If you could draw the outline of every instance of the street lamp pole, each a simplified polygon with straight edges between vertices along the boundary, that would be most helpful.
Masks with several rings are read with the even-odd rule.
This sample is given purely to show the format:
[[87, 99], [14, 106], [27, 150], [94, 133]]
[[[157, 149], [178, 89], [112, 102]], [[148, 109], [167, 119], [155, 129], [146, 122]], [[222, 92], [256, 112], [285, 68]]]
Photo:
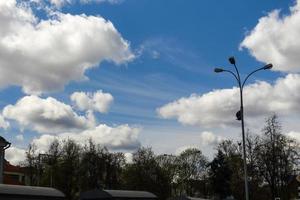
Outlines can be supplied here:
[[236, 65], [234, 57], [230, 57], [229, 60], [230, 64], [234, 65], [235, 71], [236, 72], [234, 72], [230, 70], [220, 68], [216, 68], [213, 70], [217, 73], [223, 72], [227, 72], [234, 76], [238, 83], [240, 95], [240, 109], [236, 114], [237, 120], [241, 120], [242, 135], [243, 155], [244, 176], [245, 186], [245, 200], [249, 200], [249, 191], [248, 184], [247, 165], [246, 156], [245, 137], [244, 118], [243, 96], [243, 89], [246, 82], [251, 75], [258, 71], [263, 70], [271, 69], [273, 67], [272, 64], [268, 64], [264, 66], [253, 71], [247, 75], [243, 82], [242, 82], [239, 71]]

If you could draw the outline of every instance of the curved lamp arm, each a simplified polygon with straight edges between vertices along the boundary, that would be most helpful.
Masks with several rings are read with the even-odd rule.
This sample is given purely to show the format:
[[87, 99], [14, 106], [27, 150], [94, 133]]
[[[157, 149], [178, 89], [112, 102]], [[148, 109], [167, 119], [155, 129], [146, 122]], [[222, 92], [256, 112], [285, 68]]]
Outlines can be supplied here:
[[263, 67], [258, 69], [257, 69], [247, 75], [247, 76], [244, 80], [242, 85], [242, 89], [243, 88], [246, 82], [250, 76], [258, 71], [265, 69]]
[[241, 82], [241, 80], [239, 71], [235, 63], [232, 65], [234, 65], [237, 75], [239, 82], [240, 84]]
[[270, 63], [260, 68], [255, 70], [249, 74], [247, 76], [243, 82], [241, 89], [242, 87], [242, 90], [246, 82], [250, 76], [258, 71], [263, 70], [267, 70], [272, 68], [274, 66]]
[[240, 81], [239, 76], [238, 76], [233, 72], [229, 70], [224, 70], [224, 72], [227, 72], [234, 76], [237, 81], [239, 85], [241, 85]]

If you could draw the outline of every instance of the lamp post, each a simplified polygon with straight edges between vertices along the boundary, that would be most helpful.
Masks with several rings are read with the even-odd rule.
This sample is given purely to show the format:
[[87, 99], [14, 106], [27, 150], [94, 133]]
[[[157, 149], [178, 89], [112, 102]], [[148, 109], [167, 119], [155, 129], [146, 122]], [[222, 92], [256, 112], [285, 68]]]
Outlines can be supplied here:
[[244, 174], [245, 184], [245, 200], [249, 200], [248, 178], [247, 171], [246, 153], [245, 142], [245, 137], [244, 118], [243, 98], [243, 89], [246, 82], [251, 75], [261, 70], [267, 70], [272, 68], [273, 66], [272, 64], [268, 64], [249, 73], [243, 81], [241, 79], [239, 71], [236, 65], [235, 58], [230, 56], [229, 61], [234, 67], [235, 68], [235, 72], [226, 69], [220, 68], [215, 68], [214, 71], [215, 73], [227, 72], [234, 76], [238, 83], [240, 94], [240, 109], [236, 114], [237, 120], [241, 121], [242, 135], [243, 155]]
[[0, 135], [0, 184], [4, 183], [3, 182], [4, 166], [5, 150], [10, 147], [11, 144], [2, 137]]

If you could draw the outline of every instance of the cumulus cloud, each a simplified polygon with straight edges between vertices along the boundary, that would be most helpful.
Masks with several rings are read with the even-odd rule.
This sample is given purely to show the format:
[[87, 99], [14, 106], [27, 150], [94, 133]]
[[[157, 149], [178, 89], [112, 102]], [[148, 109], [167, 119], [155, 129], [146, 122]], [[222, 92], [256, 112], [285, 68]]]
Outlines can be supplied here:
[[254, 29], [245, 37], [241, 44], [241, 48], [245, 48], [249, 49], [250, 53], [258, 60], [267, 63], [271, 62], [275, 65], [274, 70], [277, 70], [287, 72], [300, 72], [300, 65], [299, 67], [300, 59], [299, 55], [300, 47], [300, 42], [298, 38], [300, 31], [300, 1], [296, 0], [296, 5], [290, 8], [290, 15], [280, 15], [280, 10], [275, 10], [271, 12], [266, 16], [260, 18], [258, 23]]
[[0, 116], [0, 128], [7, 129], [10, 127], [10, 123], [4, 119], [4, 118], [1, 114]]
[[108, 110], [110, 106], [113, 101], [113, 96], [109, 93], [105, 93], [101, 91], [98, 91], [94, 93], [77, 92], [73, 93], [70, 98], [75, 104], [77, 108], [83, 111], [88, 110], [101, 112], [99, 113], [106, 113]]
[[[110, 127], [104, 124], [101, 124], [96, 127], [88, 129], [78, 133], [71, 132], [61, 133], [56, 135], [52, 135], [46, 134], [40, 136], [33, 139], [31, 143], [35, 145], [37, 153], [46, 153], [49, 147], [54, 140], [59, 140], [57, 141], [62, 142], [65, 140], [71, 139], [78, 143], [79, 145], [83, 145], [87, 143], [90, 138], [96, 143], [106, 147], [110, 150], [115, 151], [125, 151], [125, 157], [127, 162], [132, 162], [132, 154], [128, 152], [136, 149], [140, 147], [140, 143], [138, 139], [139, 134], [141, 129], [127, 125], [122, 125], [114, 127]], [[12, 147], [8, 149], [7, 148], [5, 157], [10, 163], [17, 165], [24, 161], [26, 156], [26, 150], [16, 147]]]
[[45, 20], [39, 20], [28, 6], [23, 6], [14, 0], [8, 0], [6, 1], [0, 1], [0, 26], [2, 27], [0, 31], [0, 87], [5, 87], [13, 85], [21, 86], [25, 93], [34, 94], [62, 89], [69, 82], [75, 80], [82, 80], [86, 78], [84, 74], [87, 70], [96, 66], [104, 60], [112, 61], [117, 64], [121, 64], [131, 61], [134, 57], [128, 42], [124, 40], [111, 22], [106, 20], [99, 16], [74, 15], [55, 12], [55, 15]]
[[25, 159], [26, 155], [26, 151], [23, 149], [15, 147], [12, 147], [8, 148], [5, 152], [5, 159], [9, 161], [11, 164], [16, 165], [20, 165]]
[[[210, 127], [224, 126], [229, 125], [238, 124], [240, 123], [234, 123], [234, 115], [239, 109], [240, 102], [239, 101], [239, 89], [235, 87], [230, 89], [222, 89], [216, 90], [200, 95], [193, 94], [189, 97], [185, 97], [165, 105], [157, 109], [159, 115], [164, 118], [175, 118], [181, 123], [187, 125], [198, 125]], [[261, 117], [275, 113], [280, 113], [281, 115], [300, 114], [300, 107], [299, 103], [300, 99], [300, 93], [295, 91], [300, 91], [300, 74], [290, 74], [283, 78], [279, 78], [273, 85], [263, 81], [248, 85], [244, 89], [244, 94], [245, 98], [244, 100], [245, 112], [247, 112], [247, 118], [252, 118]]]
[[55, 140], [61, 141], [71, 139], [80, 144], [85, 144], [91, 138], [95, 143], [106, 147], [111, 150], [132, 150], [137, 148], [140, 146], [140, 142], [138, 140], [138, 136], [141, 129], [137, 128], [131, 127], [127, 125], [122, 125], [115, 127], [110, 127], [104, 124], [101, 124], [96, 127], [89, 129], [83, 131], [78, 133], [70, 132], [63, 133], [56, 135], [50, 135], [46, 134], [34, 139], [33, 139], [32, 143], [34, 143], [40, 152], [45, 152], [49, 147], [51, 143]]
[[216, 135], [215, 134], [211, 132], [205, 131], [206, 132], [202, 132], [200, 136], [200, 140], [202, 145], [210, 146], [211, 145], [215, 145], [221, 142], [224, 138], [220, 136]]
[[3, 116], [8, 119], [17, 121], [21, 126], [25, 128], [29, 128], [41, 133], [56, 133], [66, 131], [73, 131], [86, 129], [95, 125], [95, 123], [93, 116], [94, 115], [80, 116], [73, 111], [72, 107], [57, 100], [51, 97], [44, 99], [37, 96], [26, 96], [22, 98], [14, 105], [10, 105], [6, 106], [3, 110]]

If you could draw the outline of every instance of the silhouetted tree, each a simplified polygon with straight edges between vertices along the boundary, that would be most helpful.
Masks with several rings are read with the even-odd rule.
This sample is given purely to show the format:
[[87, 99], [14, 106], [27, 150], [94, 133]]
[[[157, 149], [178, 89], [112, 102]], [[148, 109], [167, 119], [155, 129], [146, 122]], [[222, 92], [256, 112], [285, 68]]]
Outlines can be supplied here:
[[261, 139], [260, 144], [256, 148], [257, 164], [260, 174], [268, 184], [272, 195], [272, 199], [278, 196], [284, 199], [289, 199], [288, 191], [287, 187], [291, 176], [299, 158], [299, 151], [297, 151], [297, 146], [294, 140], [291, 139], [281, 133], [281, 126], [276, 115], [273, 115], [266, 120], [266, 124], [263, 130], [263, 136]]
[[29, 144], [28, 149], [26, 152], [26, 156], [25, 163], [23, 164], [26, 168], [26, 172], [28, 176], [29, 180], [29, 185], [36, 186], [38, 183], [38, 159], [36, 149], [36, 145], [32, 144]]
[[224, 153], [220, 150], [218, 150], [218, 152], [216, 156], [210, 164], [210, 169], [209, 174], [211, 185], [213, 191], [218, 197], [222, 199], [232, 194], [231, 187], [231, 182], [232, 171], [230, 167], [230, 165]]
[[168, 184], [169, 184], [167, 176], [157, 162], [154, 153], [151, 148], [139, 148], [133, 155], [133, 163], [126, 165], [123, 175], [124, 185], [125, 188], [135, 190], [144, 190], [152, 192], [157, 195], [161, 199], [166, 199], [170, 192], [166, 190], [169, 188]]
[[178, 171], [178, 176], [177, 181], [180, 187], [180, 194], [195, 195], [195, 189], [193, 186], [193, 182], [203, 180], [204, 176], [206, 172], [207, 164], [208, 163], [207, 159], [202, 153], [199, 149], [193, 148], [189, 148], [184, 151], [179, 155], [177, 159]]

